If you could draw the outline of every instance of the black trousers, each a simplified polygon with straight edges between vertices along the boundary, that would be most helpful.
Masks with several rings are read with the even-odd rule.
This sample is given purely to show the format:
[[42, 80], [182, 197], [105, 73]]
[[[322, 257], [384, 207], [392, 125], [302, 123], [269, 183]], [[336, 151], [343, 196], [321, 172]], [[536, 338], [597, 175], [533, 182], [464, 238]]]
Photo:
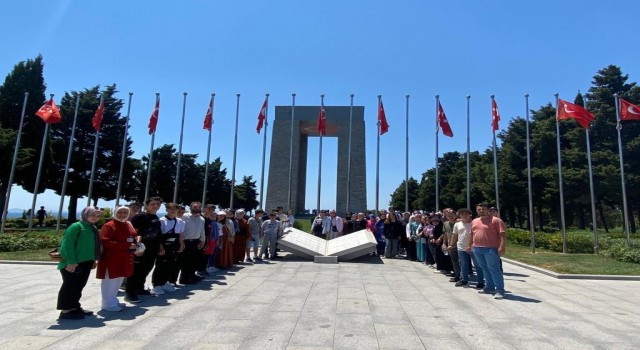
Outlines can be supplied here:
[[201, 255], [201, 250], [197, 247], [200, 241], [198, 240], [184, 240], [184, 246], [185, 246], [184, 250], [180, 256], [179, 262], [180, 270], [180, 280], [185, 281], [191, 279], [194, 275], [199, 264]]
[[130, 295], [137, 295], [140, 291], [144, 289], [144, 284], [148, 275], [153, 268], [157, 257], [158, 245], [150, 243], [149, 244], [145, 243], [146, 249], [143, 255], [134, 259], [134, 271], [133, 275], [127, 278], [126, 293]]
[[155, 264], [155, 268], [152, 275], [152, 282], [153, 286], [163, 286], [167, 282], [171, 282], [175, 283], [174, 276], [177, 277], [177, 272], [178, 268], [177, 263], [177, 252], [171, 247], [165, 247], [165, 254], [161, 256], [159, 254], [156, 258]]
[[80, 262], [73, 273], [64, 269], [60, 270], [63, 282], [58, 294], [57, 305], [57, 310], [68, 310], [81, 308], [80, 299], [81, 298], [83, 289], [86, 285], [94, 262], [92, 261]]
[[407, 253], [407, 259], [411, 261], [416, 261], [417, 259], [417, 247], [415, 241], [409, 241], [407, 238], [405, 245], [405, 246]]

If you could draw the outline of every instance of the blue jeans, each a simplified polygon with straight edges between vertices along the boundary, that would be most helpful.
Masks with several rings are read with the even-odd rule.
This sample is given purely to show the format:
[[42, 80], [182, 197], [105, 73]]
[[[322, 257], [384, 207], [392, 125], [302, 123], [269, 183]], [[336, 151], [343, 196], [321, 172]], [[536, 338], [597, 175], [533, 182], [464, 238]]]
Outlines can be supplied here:
[[477, 283], [484, 283], [484, 277], [483, 270], [477, 266], [479, 266], [474, 254], [470, 253], [465, 250], [457, 250], [460, 266], [460, 280], [466, 282], [470, 281], [469, 280], [470, 263], [473, 259], [473, 263], [476, 268], [477, 278]]
[[485, 290], [491, 291], [495, 291], [498, 293], [504, 294], [504, 280], [502, 272], [500, 268], [500, 259], [497, 248], [473, 247], [473, 253], [475, 256], [480, 268], [484, 272], [486, 283]]

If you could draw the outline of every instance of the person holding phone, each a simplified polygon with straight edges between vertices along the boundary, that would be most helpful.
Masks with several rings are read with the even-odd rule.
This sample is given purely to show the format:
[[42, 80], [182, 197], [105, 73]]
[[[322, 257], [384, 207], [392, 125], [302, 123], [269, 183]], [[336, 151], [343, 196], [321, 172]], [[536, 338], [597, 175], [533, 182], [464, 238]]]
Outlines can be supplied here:
[[80, 300], [84, 288], [88, 280], [91, 270], [96, 268], [101, 253], [101, 241], [95, 223], [101, 219], [102, 211], [92, 206], [88, 206], [81, 212], [81, 221], [71, 224], [66, 230], [62, 239], [60, 251], [63, 260], [59, 262], [57, 268], [61, 274], [63, 282], [59, 291], [57, 301], [57, 308], [60, 312], [59, 319], [81, 319], [94, 313], [91, 311], [85, 310], [81, 307]]

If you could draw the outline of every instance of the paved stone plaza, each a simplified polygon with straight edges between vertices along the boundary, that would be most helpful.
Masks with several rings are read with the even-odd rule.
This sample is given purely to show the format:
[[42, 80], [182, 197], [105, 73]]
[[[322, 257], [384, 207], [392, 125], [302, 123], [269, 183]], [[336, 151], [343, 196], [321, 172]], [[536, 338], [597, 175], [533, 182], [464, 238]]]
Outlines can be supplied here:
[[[185, 287], [168, 296], [143, 296], [143, 302], [118, 313], [103, 313], [78, 321], [58, 321], [54, 303], [62, 279], [53, 265], [0, 264], [0, 346], [4, 349], [261, 349], [619, 349], [640, 349], [640, 281], [559, 280], [505, 262], [507, 298], [503, 301], [479, 294], [473, 289], [454, 288], [447, 278], [417, 263], [401, 260], [382, 260], [368, 257], [335, 265], [315, 264], [286, 255], [283, 260], [253, 266], [245, 265], [212, 277], [198, 285]], [[82, 299], [83, 307], [97, 312], [100, 305], [99, 281], [91, 277]]]

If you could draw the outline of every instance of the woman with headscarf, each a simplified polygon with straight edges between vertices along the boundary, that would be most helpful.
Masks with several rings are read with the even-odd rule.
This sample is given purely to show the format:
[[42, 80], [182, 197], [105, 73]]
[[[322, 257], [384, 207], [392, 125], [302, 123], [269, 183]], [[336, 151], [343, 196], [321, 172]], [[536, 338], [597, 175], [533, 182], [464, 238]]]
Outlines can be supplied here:
[[219, 228], [220, 240], [220, 246], [217, 247], [218, 251], [215, 258], [216, 260], [216, 266], [223, 269], [232, 267], [234, 262], [233, 259], [233, 224], [227, 218], [225, 211], [219, 210], [217, 213], [217, 223]]
[[60, 254], [62, 258], [57, 267], [61, 274], [63, 282], [58, 294], [57, 309], [61, 311], [59, 319], [82, 319], [86, 316], [94, 313], [92, 311], [84, 310], [79, 302], [82, 295], [82, 291], [88, 280], [91, 270], [97, 266], [96, 261], [99, 260], [101, 248], [99, 233], [94, 224], [101, 219], [102, 212], [93, 206], [89, 206], [83, 209], [81, 216], [81, 221], [71, 224], [65, 231], [60, 248]]
[[137, 245], [139, 238], [137, 232], [128, 221], [130, 209], [125, 206], [119, 206], [116, 209], [112, 220], [104, 224], [100, 231], [100, 237], [103, 247], [102, 254], [98, 262], [96, 278], [102, 279], [101, 285], [102, 299], [102, 309], [108, 311], [115, 312], [123, 310], [124, 304], [119, 303], [117, 296], [118, 290], [124, 278], [133, 275], [134, 253], [137, 249]]

